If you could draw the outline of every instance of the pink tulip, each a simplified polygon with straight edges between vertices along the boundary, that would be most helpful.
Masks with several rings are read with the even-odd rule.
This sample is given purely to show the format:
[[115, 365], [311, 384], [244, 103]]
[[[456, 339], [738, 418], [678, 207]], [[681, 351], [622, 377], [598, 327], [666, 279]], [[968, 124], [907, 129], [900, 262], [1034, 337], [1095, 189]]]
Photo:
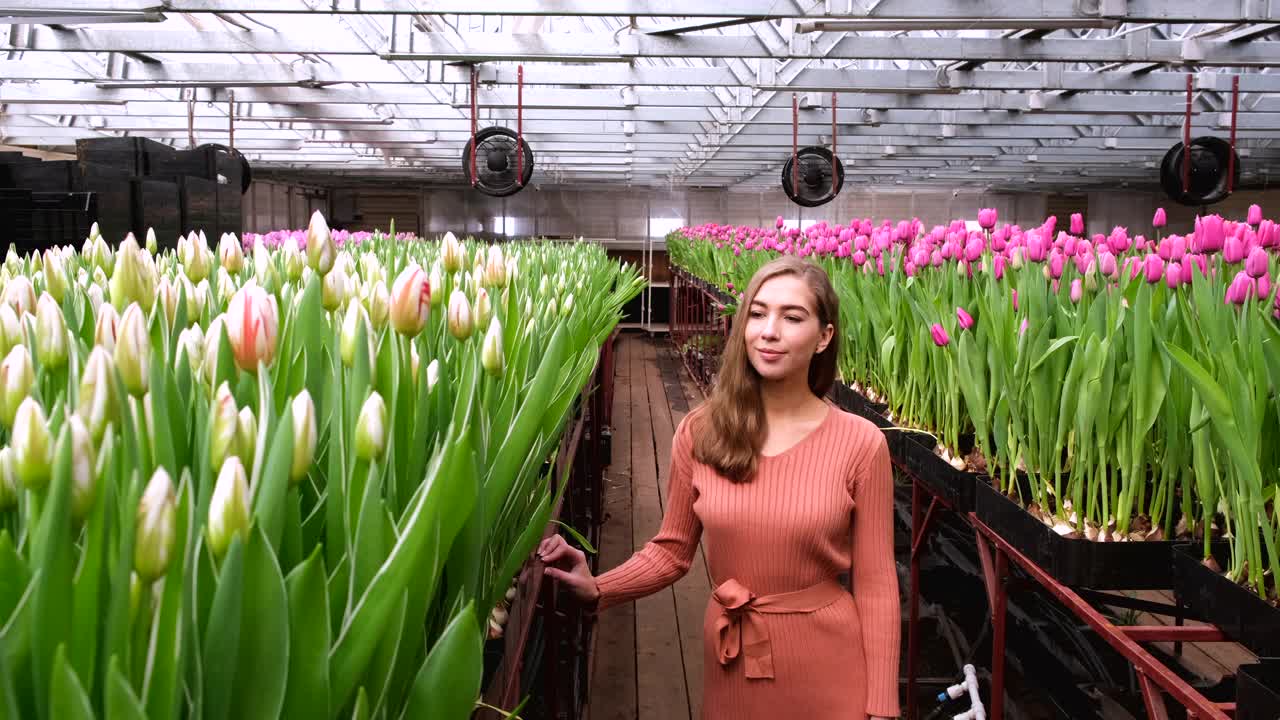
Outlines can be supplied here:
[[962, 308], [957, 307], [956, 312], [958, 323], [961, 329], [965, 329], [966, 330], [972, 327], [974, 323], [973, 317]]
[[1077, 304], [1081, 300], [1083, 291], [1082, 281], [1079, 277], [1071, 281], [1070, 290], [1070, 300], [1073, 304]]
[[1065, 265], [1065, 256], [1056, 250], [1050, 256], [1048, 268], [1051, 278], [1056, 280], [1061, 278]]
[[1227, 289], [1224, 301], [1229, 304], [1242, 305], [1246, 303], [1249, 297], [1254, 291], [1254, 280], [1248, 276], [1247, 272], [1239, 271]]
[[1012, 290], [1012, 305], [1015, 311], [1018, 310], [1018, 294], [1016, 288]]
[[934, 344], [940, 347], [947, 346], [950, 342], [949, 337], [942, 325], [936, 323], [931, 326], [930, 331]]
[[1249, 276], [1256, 279], [1264, 276], [1268, 273], [1269, 259], [1268, 252], [1260, 247], [1256, 247], [1248, 254], [1245, 264], [1245, 270]]
[[978, 222], [981, 227], [986, 230], [991, 230], [996, 224], [998, 220], [998, 216], [997, 211], [993, 208], [985, 208], [979, 210], [978, 217]]
[[1259, 299], [1264, 299], [1270, 296], [1271, 284], [1269, 276], [1264, 274], [1256, 279], [1256, 294]]
[[966, 261], [971, 262], [977, 261], [982, 255], [984, 248], [984, 241], [980, 238], [971, 238], [964, 247], [964, 256]]
[[1248, 208], [1246, 221], [1249, 225], [1256, 226], [1262, 222], [1262, 212], [1260, 206], [1256, 204], [1251, 204]]
[[941, 251], [934, 249], [930, 255], [930, 265], [936, 268], [943, 265], [945, 261], [942, 255]]
[[1026, 256], [1028, 260], [1035, 262], [1043, 262], [1047, 253], [1047, 244], [1037, 230], [1031, 230], [1026, 234], [1027, 248]]
[[1170, 261], [1166, 267], [1165, 278], [1166, 285], [1171, 289], [1175, 289], [1181, 284], [1182, 270], [1180, 263], [1176, 261]]
[[1077, 254], [1078, 246], [1078, 239], [1073, 236], [1067, 236], [1062, 245], [1062, 250], [1068, 257], [1072, 257]]
[[1167, 215], [1165, 209], [1162, 207], [1156, 209], [1152, 222], [1152, 226], [1156, 228], [1164, 228], [1167, 224]]
[[1116, 258], [1113, 254], [1100, 252], [1098, 256], [1098, 271], [1103, 275], [1113, 278], [1118, 277], [1118, 268]]
[[864, 250], [859, 249], [854, 252], [852, 258], [856, 266], [861, 266], [865, 264], [867, 260], [867, 256]]
[[1081, 213], [1073, 213], [1070, 217], [1070, 232], [1074, 235], [1078, 236], [1084, 234], [1084, 220]]
[[279, 312], [276, 298], [257, 285], [247, 285], [236, 291], [229, 304], [226, 316], [225, 327], [237, 365], [244, 371], [256, 373], [260, 363], [267, 366], [271, 366], [277, 347], [279, 324]]
[[1107, 240], [1113, 253], [1120, 254], [1126, 252], [1132, 247], [1132, 241], [1127, 232], [1127, 229], [1122, 227], [1115, 227]]
[[780, 215], [776, 217], [775, 224], [776, 229], [782, 229], [785, 223], [784, 218]]
[[1197, 249], [1193, 247], [1195, 252], [1212, 252], [1224, 249], [1226, 233], [1223, 218], [1217, 215], [1211, 215], [1203, 218], [1198, 218], [1195, 239], [1199, 246]]
[[1180, 265], [1180, 285], [1190, 284], [1193, 281], [1196, 264], [1190, 256], [1186, 256], [1182, 261]]
[[1243, 241], [1235, 236], [1225, 238], [1222, 254], [1224, 261], [1230, 264], [1236, 264], [1241, 262], [1245, 256], [1245, 249]]
[[1148, 283], [1153, 284], [1160, 281], [1164, 274], [1164, 260], [1155, 254], [1147, 254], [1144, 261], [1144, 268], [1145, 278]]
[[998, 255], [994, 257], [992, 266], [993, 270], [993, 274], [996, 280], [999, 280], [1003, 278], [1005, 272], [1006, 260], [1003, 255]]
[[1028, 320], [1024, 317], [1021, 322], [1019, 330], [1019, 336], [1024, 335], [1028, 327]]
[[1277, 232], [1276, 224], [1272, 220], [1264, 219], [1259, 225], [1257, 231], [1257, 236], [1259, 244], [1264, 247], [1272, 247], [1280, 244], [1280, 233]]
[[1167, 238], [1170, 250], [1168, 259], [1176, 261], [1180, 261], [1185, 256], [1187, 249], [1187, 237], [1180, 235], [1172, 235]]

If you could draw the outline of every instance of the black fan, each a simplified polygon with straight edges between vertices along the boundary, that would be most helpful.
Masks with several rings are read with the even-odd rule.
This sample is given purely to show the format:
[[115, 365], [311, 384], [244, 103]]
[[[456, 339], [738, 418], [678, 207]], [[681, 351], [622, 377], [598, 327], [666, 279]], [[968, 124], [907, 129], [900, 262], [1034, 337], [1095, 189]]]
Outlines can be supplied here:
[[[782, 170], [782, 185], [785, 193], [796, 204], [806, 207], [817, 207], [830, 201], [839, 193], [843, 185], [845, 175], [842, 163], [829, 149], [822, 147], [810, 146], [799, 149], [793, 157], [788, 159]], [[799, 180], [793, 186], [793, 178], [797, 174]]]
[[236, 159], [240, 165], [240, 183], [242, 195], [247, 192], [252, 182], [252, 171], [249, 163], [242, 153], [235, 149], [224, 145], [212, 143], [200, 145], [198, 149], [210, 148], [216, 151], [225, 153]]
[[[473, 141], [469, 141], [463, 150], [462, 163], [464, 177], [470, 179], [477, 190], [490, 196], [503, 197], [515, 194], [531, 181], [534, 165], [534, 155], [527, 142], [505, 127], [495, 126], [478, 131]], [[472, 153], [473, 143], [475, 150], [474, 177], [473, 176]], [[523, 168], [518, 153], [523, 153]]]
[[1184, 143], [1177, 143], [1167, 152], [1160, 166], [1160, 183], [1168, 197], [1179, 204], [1190, 206], [1203, 206], [1221, 201], [1230, 194], [1228, 179], [1229, 167], [1234, 177], [1230, 185], [1239, 186], [1240, 160], [1229, 142], [1216, 137], [1207, 136], [1193, 139], [1190, 144], [1190, 175], [1189, 190], [1183, 193], [1184, 163]]

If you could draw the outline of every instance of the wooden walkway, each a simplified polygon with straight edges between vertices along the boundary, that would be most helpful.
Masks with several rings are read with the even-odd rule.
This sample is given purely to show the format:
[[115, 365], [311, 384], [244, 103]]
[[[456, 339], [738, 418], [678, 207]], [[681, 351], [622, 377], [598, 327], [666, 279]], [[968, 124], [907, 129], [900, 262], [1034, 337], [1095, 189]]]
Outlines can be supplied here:
[[[587, 717], [591, 720], [697, 720], [700, 713], [702, 659], [702, 618], [711, 589], [706, 565], [700, 550], [689, 573], [672, 587], [634, 603], [613, 608], [600, 615], [596, 634]], [[617, 341], [612, 420], [612, 461], [605, 473], [605, 518], [600, 541], [600, 570], [616, 568], [659, 531], [666, 499], [671, 446], [675, 427], [702, 399], [667, 340], [622, 334]]]

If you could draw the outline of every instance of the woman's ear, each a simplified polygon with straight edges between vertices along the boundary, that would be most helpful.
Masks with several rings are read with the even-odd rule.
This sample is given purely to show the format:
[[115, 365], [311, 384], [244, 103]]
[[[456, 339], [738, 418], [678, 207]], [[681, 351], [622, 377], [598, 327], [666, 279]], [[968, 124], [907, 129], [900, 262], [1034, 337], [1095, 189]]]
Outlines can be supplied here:
[[816, 352], [821, 353], [825, 350], [830, 343], [834, 335], [834, 327], [832, 324], [828, 323], [822, 331]]

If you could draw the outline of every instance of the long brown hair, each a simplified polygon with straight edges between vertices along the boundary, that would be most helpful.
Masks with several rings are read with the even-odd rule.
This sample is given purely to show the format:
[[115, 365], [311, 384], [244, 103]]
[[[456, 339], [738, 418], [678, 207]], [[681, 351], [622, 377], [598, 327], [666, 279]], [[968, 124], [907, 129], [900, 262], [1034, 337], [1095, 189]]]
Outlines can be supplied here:
[[719, 473], [735, 482], [746, 482], [755, 474], [758, 455], [763, 445], [767, 431], [760, 389], [761, 377], [750, 361], [746, 348], [745, 331], [751, 305], [764, 282], [779, 276], [794, 275], [806, 283], [816, 302], [816, 314], [820, 329], [831, 323], [835, 329], [829, 344], [812, 358], [808, 374], [808, 387], [819, 397], [824, 397], [832, 387], [836, 376], [840, 334], [838, 297], [825, 270], [814, 263], [788, 255], [765, 264], [752, 277], [743, 295], [732, 322], [714, 387], [704, 409], [698, 415], [693, 450], [695, 459], [716, 469]]

